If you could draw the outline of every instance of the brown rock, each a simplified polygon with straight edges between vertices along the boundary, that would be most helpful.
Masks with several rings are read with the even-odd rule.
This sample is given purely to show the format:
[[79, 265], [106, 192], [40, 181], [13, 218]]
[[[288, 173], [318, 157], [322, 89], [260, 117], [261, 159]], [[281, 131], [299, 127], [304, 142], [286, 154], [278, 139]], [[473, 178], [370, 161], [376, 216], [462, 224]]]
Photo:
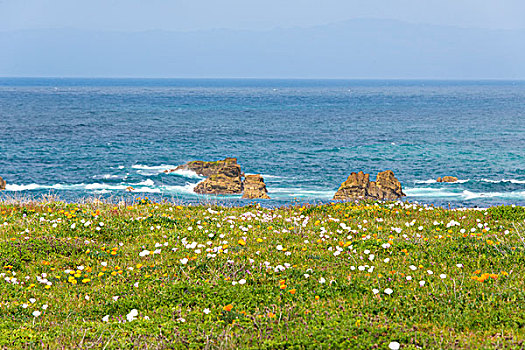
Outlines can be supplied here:
[[185, 164], [179, 166], [174, 169], [165, 170], [166, 174], [172, 172], [179, 170], [189, 170], [194, 172], [201, 176], [208, 177], [213, 175], [217, 175], [223, 167], [230, 165], [237, 165], [237, 158], [226, 158], [223, 160], [209, 162], [205, 161], [192, 161]]
[[369, 180], [369, 174], [365, 174], [361, 171], [358, 173], [352, 172], [345, 182], [343, 182], [333, 198], [335, 200], [361, 200], [365, 199], [382, 200], [395, 200], [404, 196], [400, 182], [395, 177], [392, 171], [388, 170], [378, 174], [375, 182]]
[[445, 176], [443, 177], [438, 177], [436, 181], [439, 182], [449, 182], [447, 183], [457, 182], [458, 180], [458, 178], [457, 177], [449, 176]]
[[270, 199], [267, 193], [268, 193], [263, 177], [258, 174], [256, 175], [246, 175], [244, 182], [244, 193], [242, 198], [253, 199]]
[[4, 178], [0, 177], [0, 190], [5, 190], [6, 186], [6, 181], [2, 179]]
[[[217, 166], [202, 168], [213, 172], [207, 179], [202, 181], [195, 187], [194, 192], [201, 194], [239, 194], [243, 192], [243, 187], [241, 167], [236, 163], [236, 159], [232, 158], [235, 162], [222, 163], [222, 167], [215, 167]], [[197, 174], [204, 174], [202, 171]], [[193, 163], [191, 162], [187, 164]]]
[[396, 200], [406, 195], [402, 191], [402, 187], [400, 182], [395, 177], [393, 171], [388, 170], [378, 173], [376, 181], [377, 186], [379, 189], [379, 199], [384, 200]]
[[348, 177], [346, 181], [342, 183], [339, 189], [334, 196], [333, 200], [358, 199], [365, 199], [368, 195], [368, 188], [370, 187], [369, 174], [365, 174], [361, 171], [358, 173], [352, 172]]

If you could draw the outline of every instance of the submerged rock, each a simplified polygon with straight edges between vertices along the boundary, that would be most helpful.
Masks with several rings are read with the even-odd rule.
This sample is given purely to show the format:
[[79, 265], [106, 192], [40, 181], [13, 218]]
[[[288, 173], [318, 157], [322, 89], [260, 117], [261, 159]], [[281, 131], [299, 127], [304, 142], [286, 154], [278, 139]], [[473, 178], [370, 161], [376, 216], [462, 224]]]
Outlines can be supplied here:
[[221, 170], [223, 168], [230, 165], [237, 165], [237, 158], [225, 158], [224, 160], [212, 161], [191, 161], [185, 164], [179, 166], [174, 169], [165, 170], [165, 173], [169, 173], [180, 170], [188, 170], [192, 171], [201, 176], [208, 177], [213, 175], [217, 175]]
[[458, 178], [457, 177], [449, 176], [444, 176], [442, 177], [438, 177], [436, 181], [439, 182], [449, 182], [447, 183], [457, 182], [458, 180]]
[[[211, 173], [208, 178], [197, 184], [194, 190], [194, 192], [201, 194], [239, 194], [243, 192], [242, 172], [240, 165], [238, 165], [235, 158], [226, 158], [229, 159], [233, 159], [235, 162], [223, 162], [220, 167], [214, 165], [211, 167], [205, 167], [200, 169], [205, 171], [203, 173], [196, 172], [201, 175], [205, 173]], [[219, 163], [217, 162], [201, 162], [204, 163]], [[189, 164], [194, 162], [190, 162]]]
[[361, 171], [358, 173], [352, 172], [345, 182], [343, 182], [333, 198], [335, 200], [362, 200], [366, 199], [381, 200], [396, 200], [406, 195], [402, 191], [402, 187], [399, 181], [395, 177], [391, 169], [378, 174], [375, 182], [369, 179], [370, 176]]
[[0, 190], [5, 190], [6, 186], [6, 181], [2, 179], [4, 178], [0, 177]]
[[255, 175], [246, 175], [244, 182], [244, 193], [242, 198], [253, 199], [270, 199], [267, 193], [268, 193], [263, 177], [259, 174]]

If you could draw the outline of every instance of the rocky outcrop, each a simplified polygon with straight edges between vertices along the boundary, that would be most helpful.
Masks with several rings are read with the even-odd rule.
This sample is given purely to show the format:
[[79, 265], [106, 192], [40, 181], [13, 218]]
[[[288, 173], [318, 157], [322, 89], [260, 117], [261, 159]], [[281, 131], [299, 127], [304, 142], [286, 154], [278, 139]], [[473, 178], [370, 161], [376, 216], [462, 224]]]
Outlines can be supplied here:
[[[201, 194], [239, 194], [243, 192], [243, 185], [241, 167], [237, 164], [235, 158], [235, 162], [223, 163], [221, 167], [204, 167], [205, 171], [213, 171], [213, 173], [195, 187], [194, 192]], [[215, 163], [214, 161], [209, 163]], [[191, 162], [187, 164], [193, 163]]]
[[205, 161], [192, 161], [185, 164], [179, 166], [174, 169], [165, 170], [165, 173], [169, 173], [180, 170], [187, 170], [192, 171], [201, 176], [208, 177], [219, 174], [222, 168], [232, 165], [237, 165], [237, 158], [226, 158], [223, 160], [209, 162]]
[[442, 177], [438, 177], [436, 181], [439, 182], [449, 182], [447, 183], [457, 182], [458, 180], [458, 178], [457, 177], [449, 176], [444, 176]]
[[396, 200], [406, 195], [402, 191], [402, 187], [399, 181], [395, 177], [391, 169], [378, 174], [375, 182], [370, 180], [369, 174], [366, 174], [361, 171], [358, 173], [352, 172], [345, 182], [343, 182], [333, 198], [335, 200], [362, 200], [366, 199], [379, 200]]
[[270, 199], [267, 193], [268, 193], [263, 177], [258, 174], [256, 175], [246, 175], [244, 182], [244, 193], [242, 198], [251, 199]]
[[256, 199], [254, 198], [265, 199], [269, 199], [263, 178], [259, 175], [249, 175], [245, 176], [235, 158], [226, 158], [223, 160], [209, 162], [203, 161], [192, 161], [169, 170], [164, 171], [167, 173], [183, 170], [184, 171], [192, 171], [201, 176], [208, 177], [202, 181], [194, 188], [194, 192], [201, 194], [223, 195], [240, 194], [244, 192], [243, 198]]
[[4, 178], [0, 177], [0, 190], [5, 190], [6, 186], [6, 181], [2, 179]]

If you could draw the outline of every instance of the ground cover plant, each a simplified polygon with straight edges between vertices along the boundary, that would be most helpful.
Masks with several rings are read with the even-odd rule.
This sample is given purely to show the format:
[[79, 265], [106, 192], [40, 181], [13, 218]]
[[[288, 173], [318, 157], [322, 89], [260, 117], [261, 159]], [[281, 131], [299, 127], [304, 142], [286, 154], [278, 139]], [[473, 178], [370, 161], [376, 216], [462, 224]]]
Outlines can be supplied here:
[[253, 206], [233, 208], [206, 206], [183, 206], [137, 198], [133, 203], [116, 205], [104, 203], [70, 204], [54, 201], [24, 203], [0, 203], [0, 348], [151, 348], [193, 348], [220, 349], [243, 348], [291, 349], [312, 348], [378, 348], [382, 349], [449, 348], [523, 348], [525, 336], [525, 294], [523, 278], [525, 270], [525, 209], [521, 207], [497, 207], [486, 210], [452, 210], [408, 203], [337, 203], [315, 206], [306, 205], [272, 209]]

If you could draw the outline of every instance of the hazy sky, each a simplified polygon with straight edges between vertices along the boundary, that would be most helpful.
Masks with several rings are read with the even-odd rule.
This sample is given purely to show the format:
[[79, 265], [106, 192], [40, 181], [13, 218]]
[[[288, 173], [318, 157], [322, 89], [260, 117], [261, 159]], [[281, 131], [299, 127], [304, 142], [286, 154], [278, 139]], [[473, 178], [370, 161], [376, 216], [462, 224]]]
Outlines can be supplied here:
[[394, 19], [412, 22], [461, 26], [466, 27], [514, 29], [525, 28], [525, 0], [267, 0], [261, 1], [257, 0], [0, 0], [0, 31], [7, 31], [25, 29], [60, 28], [66, 27], [84, 29], [130, 31], [159, 30], [193, 30], [217, 28], [248, 29], [262, 30], [277, 27], [308, 26], [342, 21], [357, 18], [371, 18]]

